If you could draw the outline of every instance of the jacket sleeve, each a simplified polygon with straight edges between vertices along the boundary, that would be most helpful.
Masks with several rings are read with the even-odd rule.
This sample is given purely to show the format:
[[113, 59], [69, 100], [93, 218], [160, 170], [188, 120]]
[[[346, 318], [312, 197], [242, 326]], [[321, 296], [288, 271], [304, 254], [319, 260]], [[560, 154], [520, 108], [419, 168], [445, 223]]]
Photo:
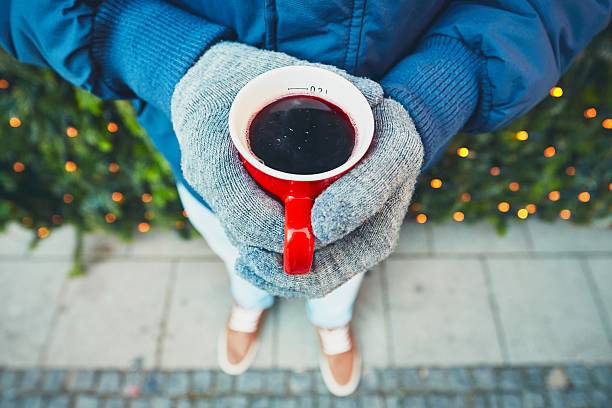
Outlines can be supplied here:
[[86, 0], [5, 0], [0, 3], [0, 45], [21, 62], [50, 67], [70, 83], [88, 90], [106, 99], [138, 97], [154, 105], [163, 111], [168, 112], [173, 87], [187, 70], [207, 48], [216, 42], [232, 35], [229, 29], [206, 21], [162, 0], [110, 0], [104, 1]]
[[463, 128], [469, 132], [482, 132], [496, 129], [529, 110], [543, 98], [575, 57], [589, 42], [593, 36], [607, 26], [611, 19], [612, 0], [480, 0], [480, 1], [452, 1], [424, 36], [416, 50], [393, 67], [381, 81], [386, 93], [403, 104], [412, 115], [423, 139], [426, 151], [426, 162], [431, 160], [453, 135]]

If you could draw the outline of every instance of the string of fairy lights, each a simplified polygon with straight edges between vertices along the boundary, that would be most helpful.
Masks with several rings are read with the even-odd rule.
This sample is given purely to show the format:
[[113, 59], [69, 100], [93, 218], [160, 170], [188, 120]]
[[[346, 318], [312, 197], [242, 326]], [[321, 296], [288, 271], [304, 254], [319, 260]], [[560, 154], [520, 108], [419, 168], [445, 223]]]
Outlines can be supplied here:
[[[516, 209], [516, 218], [523, 220], [536, 213], [537, 207], [535, 203], [530, 203], [521, 208]], [[412, 211], [416, 212], [415, 221], [420, 224], [425, 224], [428, 220], [427, 212], [419, 212], [423, 209], [420, 203], [413, 203], [410, 207]], [[456, 153], [458, 157], [472, 159], [474, 156], [473, 152], [466, 146], [457, 147]], [[583, 111], [584, 118], [589, 120], [598, 118], [598, 110], [594, 107], [589, 107]], [[500, 201], [497, 205], [497, 210], [501, 213], [508, 213], [512, 210], [510, 203], [506, 201]], [[545, 158], [553, 158], [557, 153], [556, 147], [551, 145], [546, 147], [542, 153]], [[520, 130], [515, 133], [516, 141], [523, 142], [529, 140], [529, 134], [527, 130]], [[577, 194], [577, 199], [582, 203], [588, 203], [592, 197], [588, 191], [583, 191]], [[556, 86], [551, 88], [549, 93], [551, 97], [556, 98], [562, 97], [564, 92], [561, 87]], [[439, 189], [443, 187], [443, 180], [439, 178], [434, 178], [429, 181], [430, 188], [435, 189]], [[547, 194], [548, 201], [555, 202], [560, 200], [562, 194], [558, 191], [554, 190]], [[561, 220], [569, 220], [572, 216], [571, 209], [561, 209], [558, 215]], [[462, 222], [466, 219], [463, 211], [455, 211], [452, 215], [452, 219], [457, 222]], [[508, 184], [507, 188], [512, 192], [516, 192], [520, 190], [520, 182], [513, 181]], [[602, 128], [612, 130], [612, 118], [604, 118], [601, 123]], [[489, 174], [494, 177], [500, 176], [501, 172], [501, 167], [494, 166], [489, 169]], [[569, 176], [575, 176], [577, 169], [573, 166], [568, 166], [564, 172]], [[471, 201], [471, 194], [468, 192], [463, 192], [460, 197], [462, 202], [467, 202]], [[608, 190], [612, 191], [612, 181], [608, 186]]]
[[[148, 233], [151, 229], [150, 221], [156, 216], [152, 210], [146, 210], [143, 215], [144, 220], [137, 225], [137, 230], [141, 233]], [[530, 203], [515, 210], [517, 218], [523, 220], [536, 213], [537, 207], [535, 203]], [[415, 219], [417, 223], [423, 224], [429, 220], [426, 212], [422, 211], [422, 205], [415, 201], [410, 207], [412, 211], [416, 212]], [[473, 151], [467, 146], [457, 147], [456, 153], [458, 157], [470, 159], [475, 156]], [[593, 120], [599, 116], [596, 107], [589, 107], [582, 112], [585, 119]], [[63, 167], [67, 173], [76, 173], [79, 168], [77, 163], [71, 160], [66, 160]], [[508, 213], [512, 210], [510, 202], [500, 201], [497, 205], [497, 210], [501, 213]], [[548, 159], [557, 155], [556, 147], [551, 145], [546, 147], [541, 154]], [[16, 116], [11, 116], [8, 121], [9, 128], [18, 128], [22, 126], [22, 119]], [[526, 142], [529, 138], [528, 130], [520, 130], [515, 133], [515, 139], [520, 142]], [[66, 137], [73, 139], [79, 137], [79, 130], [69, 125], [65, 130]], [[20, 161], [15, 161], [12, 166], [13, 173], [23, 173], [26, 169], [26, 164]], [[441, 189], [445, 182], [439, 178], [433, 178], [428, 182], [431, 189]], [[124, 202], [124, 194], [119, 191], [113, 191], [110, 197], [112, 201], [118, 204]], [[36, 233], [39, 238], [43, 239], [49, 236], [51, 232], [46, 226], [37, 228]], [[562, 193], [554, 189], [547, 194], [547, 199], [553, 202], [559, 201]], [[552, 98], [559, 98], [563, 96], [563, 89], [558, 86], [551, 88], [549, 93]], [[591, 198], [589, 191], [581, 191], [576, 198], [583, 203], [588, 203]], [[112, 162], [107, 165], [108, 172], [114, 174], [121, 171], [121, 167], [117, 162]], [[111, 212], [104, 214], [105, 223], [112, 224], [118, 220], [118, 216]], [[106, 124], [107, 131], [112, 134], [119, 132], [119, 125], [111, 121]], [[457, 222], [462, 222], [466, 219], [463, 211], [455, 211], [452, 215], [452, 219]], [[570, 209], [560, 209], [559, 218], [567, 221], [572, 215]], [[506, 187], [512, 192], [518, 192], [521, 187], [519, 182], [513, 181]], [[148, 204], [153, 201], [153, 195], [149, 193], [143, 193], [140, 198], [143, 203]], [[71, 193], [64, 193], [63, 202], [67, 205], [72, 204], [75, 198]], [[604, 129], [612, 129], [612, 118], [603, 118], [601, 124]], [[494, 166], [489, 169], [489, 174], [494, 177], [500, 176], [501, 170], [499, 166]], [[462, 192], [459, 199], [465, 203], [470, 202], [472, 198], [470, 192]], [[568, 176], [573, 176], [577, 173], [575, 166], [569, 166], [564, 170]], [[59, 225], [63, 220], [60, 215], [56, 214], [51, 217], [52, 224]], [[5, 79], [0, 79], [0, 90], [9, 89], [10, 83]], [[177, 220], [174, 225], [178, 230], [186, 227], [184, 220]], [[33, 220], [29, 217], [25, 217], [21, 222], [27, 227], [31, 227]], [[181, 214], [182, 218], [187, 218], [187, 214], [184, 210]], [[608, 185], [608, 189], [612, 191], [612, 182]]]

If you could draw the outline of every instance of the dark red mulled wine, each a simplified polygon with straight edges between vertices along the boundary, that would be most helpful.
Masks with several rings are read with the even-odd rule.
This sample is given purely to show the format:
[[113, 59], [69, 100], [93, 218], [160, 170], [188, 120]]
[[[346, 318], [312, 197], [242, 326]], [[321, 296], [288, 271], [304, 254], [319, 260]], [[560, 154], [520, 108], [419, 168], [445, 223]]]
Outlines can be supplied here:
[[339, 167], [349, 159], [355, 145], [355, 129], [349, 117], [338, 107], [325, 100], [316, 97], [301, 95], [295, 95], [276, 100], [263, 108], [253, 119], [249, 128], [249, 141], [251, 150], [266, 166], [281, 171], [294, 174], [313, 174], [325, 172]]

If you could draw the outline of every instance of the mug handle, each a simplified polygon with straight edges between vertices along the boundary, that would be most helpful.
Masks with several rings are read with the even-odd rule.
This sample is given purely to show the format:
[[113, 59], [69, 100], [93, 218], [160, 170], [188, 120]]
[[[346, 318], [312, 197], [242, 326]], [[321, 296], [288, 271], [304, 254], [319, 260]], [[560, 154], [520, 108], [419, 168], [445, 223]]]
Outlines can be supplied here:
[[314, 253], [314, 236], [311, 223], [311, 212], [313, 204], [313, 199], [309, 197], [301, 197], [287, 196], [284, 201], [285, 211], [284, 250], [284, 270], [286, 274], [293, 275], [306, 274], [310, 272], [312, 266]]

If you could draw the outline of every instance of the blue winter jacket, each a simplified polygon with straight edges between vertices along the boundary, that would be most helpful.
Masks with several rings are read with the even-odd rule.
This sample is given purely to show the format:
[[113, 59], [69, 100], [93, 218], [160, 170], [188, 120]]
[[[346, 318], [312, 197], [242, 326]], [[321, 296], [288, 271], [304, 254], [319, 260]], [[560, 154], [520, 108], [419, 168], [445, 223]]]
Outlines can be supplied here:
[[611, 18], [612, 0], [315, 0], [304, 2], [287, 0], [1, 0], [0, 5], [0, 44], [20, 61], [50, 67], [67, 80], [104, 98], [130, 98], [135, 100], [140, 121], [158, 148], [170, 163], [179, 181], [184, 181], [181, 173], [179, 148], [168, 117], [170, 97], [177, 81], [205, 50], [218, 41], [232, 40], [287, 53], [306, 60], [334, 65], [356, 75], [367, 76], [381, 83], [386, 93], [400, 102], [411, 113], [424, 144], [428, 164], [457, 131], [483, 132], [500, 127], [528, 110], [544, 97], [576, 55], [596, 33], [606, 27]]

